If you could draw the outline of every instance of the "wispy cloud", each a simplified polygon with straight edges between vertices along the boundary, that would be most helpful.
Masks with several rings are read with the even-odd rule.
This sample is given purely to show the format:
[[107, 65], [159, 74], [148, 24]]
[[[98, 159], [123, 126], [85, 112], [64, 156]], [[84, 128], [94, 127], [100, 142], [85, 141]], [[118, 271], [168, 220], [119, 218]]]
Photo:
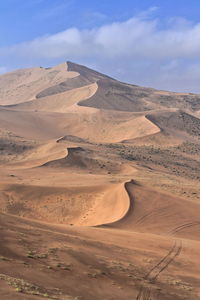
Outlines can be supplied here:
[[28, 54], [33, 56], [57, 58], [57, 57], [72, 56], [75, 58], [85, 57], [93, 55], [113, 57], [120, 57], [124, 55], [135, 58], [140, 58], [142, 57], [156, 60], [170, 58], [200, 58], [200, 23], [187, 27], [169, 28], [165, 30], [159, 30], [157, 20], [145, 20], [138, 18], [132, 18], [124, 22], [117, 22], [89, 30], [80, 30], [77, 28], [71, 28], [53, 35], [40, 37], [31, 41], [16, 45], [4, 51], [22, 55]]
[[139, 18], [145, 18], [154, 17], [155, 15], [155, 11], [156, 13], [159, 9], [159, 7], [157, 6], [154, 6], [150, 7], [146, 10], [141, 12], [136, 16]]
[[[74, 0], [63, 0], [61, 1], [55, 1], [54, 5], [50, 5], [48, 8], [42, 9], [35, 15], [35, 19], [48, 19], [54, 17], [58, 17], [61, 15], [65, 14], [66, 10], [71, 6], [74, 4]], [[34, 0], [38, 5], [39, 4], [45, 0]], [[38, 1], [38, 3], [36, 2]]]
[[[125, 79], [133, 82], [169, 89], [186, 89], [186, 81], [191, 82], [187, 77], [191, 75], [195, 83], [200, 79], [200, 72], [197, 72], [194, 66], [200, 58], [200, 23], [194, 24], [182, 18], [174, 18], [168, 21], [166, 29], [161, 28], [159, 19], [155, 18], [149, 18], [148, 13], [159, 9], [156, 7], [142, 14], [122, 22], [115, 22], [87, 30], [82, 30], [75, 27], [66, 30], [53, 35], [43, 36], [33, 40], [4, 49], [0, 48], [0, 57], [4, 58], [13, 56], [17, 59], [21, 60], [27, 58], [32, 61], [51, 61], [71, 59], [75, 61], [88, 62], [92, 64], [96, 64], [98, 68], [105, 68], [104, 72], [108, 72], [114, 76], [122, 77], [121, 73], [127, 73]], [[199, 87], [190, 85], [187, 89], [191, 89], [200, 91]], [[116, 76], [112, 67], [116, 65], [119, 72], [115, 69]], [[183, 79], [181, 84], [180, 75]], [[177, 88], [174, 86], [177, 81]], [[173, 77], [173, 82], [169, 79]]]

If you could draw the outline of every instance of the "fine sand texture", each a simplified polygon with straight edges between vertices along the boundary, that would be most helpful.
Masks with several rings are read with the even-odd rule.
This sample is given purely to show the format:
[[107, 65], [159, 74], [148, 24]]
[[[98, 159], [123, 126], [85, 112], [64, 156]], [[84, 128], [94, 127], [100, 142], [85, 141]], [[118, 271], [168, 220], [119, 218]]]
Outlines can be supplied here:
[[135, 300], [200, 300], [200, 113], [200, 95], [167, 92], [123, 83], [91, 69], [71, 62], [67, 62], [54, 67], [17, 70], [0, 76], [0, 289], [0, 299], [17, 300], [51, 299], [60, 300]]

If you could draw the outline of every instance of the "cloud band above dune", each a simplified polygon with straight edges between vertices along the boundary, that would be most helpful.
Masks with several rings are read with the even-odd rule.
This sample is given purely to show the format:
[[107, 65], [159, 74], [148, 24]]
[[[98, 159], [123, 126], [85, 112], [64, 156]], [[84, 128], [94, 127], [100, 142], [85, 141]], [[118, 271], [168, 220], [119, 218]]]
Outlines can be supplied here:
[[61, 58], [72, 57], [78, 59], [88, 57], [92, 55], [109, 57], [120, 57], [124, 55], [134, 58], [145, 58], [157, 60], [171, 58], [200, 58], [200, 42], [199, 38], [200, 32], [200, 23], [195, 24], [191, 24], [185, 20], [177, 18], [169, 22], [167, 28], [161, 29], [159, 20], [155, 19], [150, 19], [139, 16], [127, 20], [123, 22], [116, 22], [88, 30], [81, 30], [77, 28], [70, 28], [56, 34], [39, 37], [33, 40], [6, 48], [0, 50], [1, 55], [12, 53], [19, 56], [29, 55], [33, 57], [56, 58]]
[[200, 23], [193, 23], [181, 18], [176, 18], [168, 20], [164, 24], [158, 19], [154, 18], [147, 13], [136, 16], [122, 22], [115, 22], [98, 27], [88, 29], [70, 28], [52, 35], [48, 35], [42, 36], [30, 41], [4, 48], [0, 48], [0, 57], [7, 62], [12, 56], [12, 60], [22, 61], [29, 65], [32, 64], [44, 64], [67, 60], [72, 60], [86, 64], [105, 72], [122, 80], [128, 80], [129, 82], [166, 89], [200, 92], [198, 85], [200, 77], [199, 59], [200, 57]]

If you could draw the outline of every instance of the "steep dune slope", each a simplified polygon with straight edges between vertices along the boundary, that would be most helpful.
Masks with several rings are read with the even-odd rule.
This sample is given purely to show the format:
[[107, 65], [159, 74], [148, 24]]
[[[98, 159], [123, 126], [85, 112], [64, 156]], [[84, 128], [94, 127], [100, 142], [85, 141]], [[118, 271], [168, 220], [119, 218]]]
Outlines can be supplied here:
[[65, 131], [68, 135], [72, 135], [77, 136], [89, 141], [97, 143], [111, 143], [120, 142], [125, 139], [130, 139], [151, 134], [159, 132], [159, 128], [143, 116], [140, 116], [129, 113], [118, 112], [98, 111], [92, 110], [92, 111], [79, 108], [74, 113], [73, 109], [67, 116], [68, 122], [65, 127]]
[[125, 139], [130, 139], [159, 132], [159, 128], [143, 116], [139, 116], [128, 113], [118, 113], [114, 112], [98, 111], [95, 109], [79, 109], [75, 108], [70, 110], [65, 113], [37, 112], [31, 112], [16, 111], [4, 109], [0, 109], [0, 127], [11, 131], [18, 135], [28, 138], [43, 140], [41, 139], [47, 140], [57, 138], [66, 135], [74, 135], [89, 141], [99, 143], [104, 142], [106, 143], [119, 142]]
[[36, 68], [20, 70], [0, 76], [0, 91], [1, 89], [0, 105], [9, 105], [18, 103], [28, 101], [35, 98], [36, 94], [40, 93], [46, 86], [46, 88], [53, 85], [58, 84], [71, 78], [74, 78], [80, 75], [76, 72], [68, 72], [66, 62], [53, 68]]
[[74, 89], [86, 86], [94, 83], [98, 83], [98, 92], [92, 98], [81, 103], [81, 105], [98, 108], [116, 110], [131, 111], [135, 112], [140, 111], [147, 111], [152, 109], [169, 108], [174, 108], [190, 110], [195, 113], [199, 111], [200, 107], [200, 99], [199, 95], [191, 94], [183, 94], [168, 92], [153, 90], [155, 89], [141, 87], [120, 82], [100, 73], [86, 67], [71, 62], [67, 62], [52, 68], [37, 68], [20, 70], [0, 76], [0, 82], [1, 94], [0, 105], [7, 105], [20, 103], [32, 100], [36, 98], [41, 98], [62, 93]]
[[[36, 143], [29, 148], [28, 150], [24, 151], [11, 160], [9, 162], [8, 166], [11, 170], [13, 168], [20, 169], [25, 169], [37, 167], [47, 163], [50, 161], [62, 159], [66, 156], [67, 152], [66, 148], [62, 145], [55, 142], [57, 141], [54, 140], [50, 140], [44, 144], [40, 142]], [[17, 146], [19, 146], [19, 143], [17, 143]]]
[[28, 138], [42, 140], [47, 140], [55, 138], [58, 138], [63, 135], [61, 132], [60, 127], [63, 122], [63, 118], [58, 115], [59, 114], [43, 113], [28, 112], [24, 113], [23, 111], [13, 111], [5, 109], [0, 109], [0, 128], [8, 130], [16, 134], [28, 139]]
[[176, 134], [183, 135], [183, 137], [186, 133], [188, 136], [196, 137], [200, 137], [200, 119], [193, 116], [183, 111], [170, 112], [164, 111], [166, 112], [159, 112], [146, 115], [148, 119], [159, 126], [159, 128], [169, 134], [173, 135], [173, 134], [176, 129]]
[[141, 112], [142, 111], [153, 109], [155, 105], [149, 105], [145, 100], [145, 95], [149, 93], [153, 93], [151, 89], [146, 89], [140, 88], [136, 86], [133, 86], [115, 81], [111, 79], [100, 79], [98, 82], [98, 91], [91, 99], [87, 100], [81, 102], [80, 105], [98, 108], [103, 109], [123, 111]]
[[108, 299], [165, 300], [200, 299], [200, 272], [199, 268], [200, 232], [199, 174], [200, 122], [198, 115], [200, 108], [200, 95], [181, 94], [156, 90], [123, 83], [83, 66], [68, 62], [49, 69], [39, 68], [21, 70], [0, 76], [0, 244], [0, 299], [42, 299], [46, 298], [58, 300], [75, 299]]
[[95, 172], [96, 174], [103, 173], [112, 172], [113, 173], [122, 171], [121, 163], [117, 163], [112, 161], [106, 161], [106, 160], [99, 157], [97, 152], [93, 150], [85, 148], [79, 147], [73, 147], [71, 148], [67, 148], [67, 155], [63, 158], [49, 161], [43, 165], [43, 167], [58, 168], [64, 169], [68, 168], [75, 169], [80, 172], [81, 170], [89, 172]]
[[37, 166], [44, 168], [50, 168], [50, 170], [57, 169], [61, 171], [70, 172], [70, 169], [72, 172], [76, 171], [76, 172], [85, 174], [86, 173], [99, 175], [122, 174], [126, 175], [129, 174], [133, 174], [136, 170], [132, 167], [127, 164], [123, 163], [120, 161], [116, 161], [116, 157], [108, 157], [106, 153], [102, 153], [101, 151], [96, 149], [95, 145], [85, 144], [80, 147], [69, 147], [69, 142], [67, 142], [68, 146], [65, 151], [68, 154], [63, 157], [59, 158], [58, 153], [56, 159], [50, 159], [50, 155], [48, 161], [43, 164]]
[[167, 110], [153, 111], [146, 114], [146, 118], [154, 124], [159, 127], [161, 131], [155, 134], [144, 137], [140, 137], [136, 139], [131, 141], [126, 142], [131, 142], [138, 145], [148, 145], [163, 146], [167, 146], [180, 145], [186, 141], [192, 143], [200, 143], [200, 119], [189, 113], [182, 110], [171, 109]]
[[[198, 95], [185, 93], [176, 93], [156, 90], [151, 88], [147, 88], [139, 86], [123, 83], [108, 77], [99, 73], [85, 67], [72, 63], [68, 63], [68, 67], [70, 71], [78, 72], [88, 79], [89, 78], [91, 83], [91, 77], [98, 85], [98, 89], [97, 93], [90, 98], [81, 102], [80, 105], [97, 108], [103, 109], [124, 111], [128, 111], [137, 112], [154, 110], [163, 109], [183, 109], [187, 111], [191, 111], [192, 113], [197, 114], [200, 109], [200, 96]], [[79, 80], [76, 78], [71, 80], [74, 81]]]
[[22, 111], [34, 111], [55, 112], [67, 112], [68, 107], [73, 106], [71, 105], [75, 104], [80, 101], [91, 97], [92, 95], [96, 93], [98, 87], [97, 86], [95, 82], [94, 84], [88, 85], [57, 94], [35, 99], [34, 100], [23, 103], [17, 105], [13, 105], [8, 107], [6, 107], [13, 110]]
[[103, 78], [109, 78], [109, 77], [100, 73], [90, 69], [84, 66], [79, 65], [69, 62], [67, 62], [67, 68], [69, 72], [70, 73], [74, 74], [79, 74], [79, 76], [68, 78], [60, 83], [56, 85], [52, 84], [49, 88], [45, 89], [36, 95], [36, 98], [42, 98], [47, 96], [54, 95], [65, 92], [69, 90], [75, 89], [89, 85], [95, 83], [99, 80]]
[[125, 185], [130, 198], [130, 207], [128, 212], [122, 220], [110, 225], [110, 226], [123, 229], [135, 231], [155, 233], [163, 235], [169, 235], [178, 236], [191, 239], [198, 240], [200, 239], [199, 232], [200, 234], [200, 218], [199, 216], [200, 204], [197, 202], [190, 201], [157, 191], [147, 187], [138, 184], [134, 182], [130, 182]]
[[95, 186], [71, 187], [67, 188], [63, 187], [39, 186], [27, 186], [15, 185], [1, 186], [1, 197], [0, 210], [6, 213], [15, 214], [21, 216], [55, 223], [93, 226], [112, 222], [122, 218], [126, 213], [129, 207], [129, 198], [123, 184], [106, 184], [102, 186]]

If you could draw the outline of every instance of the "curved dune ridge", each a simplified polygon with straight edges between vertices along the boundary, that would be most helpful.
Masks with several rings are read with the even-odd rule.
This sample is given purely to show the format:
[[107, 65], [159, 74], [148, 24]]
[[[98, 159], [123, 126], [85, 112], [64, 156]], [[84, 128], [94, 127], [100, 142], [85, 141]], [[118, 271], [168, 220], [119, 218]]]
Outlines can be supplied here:
[[159, 146], [161, 145], [166, 147], [169, 146], [173, 146], [180, 145], [186, 141], [195, 143], [198, 142], [199, 137], [200, 125], [200, 120], [197, 116], [187, 112], [187, 113], [182, 110], [176, 109], [170, 109], [166, 110], [162, 110], [152, 111], [146, 114], [145, 117], [156, 126], [159, 128], [159, 131], [145, 136], [141, 136], [131, 140], [127, 140], [126, 142], [143, 145], [152, 145]]
[[93, 186], [73, 187], [65, 188], [61, 187], [39, 186], [13, 185], [3, 186], [3, 191], [1, 191], [1, 211], [8, 213], [49, 222], [87, 226], [94, 226], [114, 222], [123, 217], [127, 212], [129, 208], [129, 198], [123, 184], [105, 184], [102, 186]]
[[69, 62], [49, 69], [39, 68], [21, 70], [0, 76], [0, 219], [1, 227], [0, 242], [1, 286], [0, 299], [31, 299], [35, 295], [57, 299], [112, 299], [163, 300], [198, 299], [200, 274], [198, 269], [200, 233], [199, 174], [199, 139], [200, 121], [198, 115], [200, 110], [198, 95], [193, 95], [164, 92], [123, 83], [82, 66]]
[[200, 207], [198, 203], [193, 202], [159, 192], [138, 184], [133, 180], [128, 182], [116, 184], [104, 184], [100, 186], [65, 187], [7, 185], [1, 186], [1, 211], [7, 213], [54, 223], [79, 225], [84, 226], [100, 226], [125, 230], [173, 236], [178, 236], [198, 240], [200, 227], [199, 209]]
[[134, 168], [124, 163], [118, 162], [114, 160], [108, 160], [104, 157], [99, 156], [94, 150], [86, 148], [78, 147], [68, 147], [66, 150], [67, 154], [63, 157], [63, 155], [61, 158], [57, 157], [53, 160], [49, 159], [45, 163], [37, 166], [43, 167], [52, 168], [69, 171], [70, 170], [74, 171], [83, 172], [83, 173], [88, 172], [92, 174], [132, 174], [135, 170]]
[[86, 170], [94, 169], [99, 172], [101, 166], [99, 161], [96, 157], [96, 160], [92, 150], [87, 150], [81, 147], [70, 147], [72, 148], [67, 148], [67, 154], [65, 157], [54, 159], [56, 160], [51, 160], [42, 165], [45, 167], [49, 167], [66, 168], [76, 168]]
[[1, 92], [0, 105], [11, 105], [29, 101], [35, 98], [37, 94], [46, 88], [50, 87], [50, 86], [58, 84], [68, 79], [78, 77], [80, 73], [74, 72], [70, 72], [66, 69], [68, 68], [66, 63], [64, 63], [52, 68], [36, 68], [19, 70], [14, 72], [5, 74], [0, 76], [0, 86]]
[[149, 135], [161, 131], [158, 127], [148, 120], [143, 116], [139, 116], [127, 113], [121, 113], [102, 111], [89, 111], [84, 108], [83, 109], [79, 108], [73, 115], [73, 110], [68, 117], [70, 121], [66, 127], [68, 134], [77, 136], [87, 140], [91, 142], [100, 143], [115, 143], [120, 142], [126, 139], [132, 139], [138, 137]]
[[24, 169], [37, 167], [45, 164], [49, 162], [49, 161], [58, 160], [62, 159], [68, 155], [68, 149], [62, 145], [55, 142], [57, 141], [53, 140], [48, 142], [44, 144], [39, 145], [20, 155], [16, 158], [14, 162], [10, 162], [10, 167], [13, 168], [13, 167], [18, 169], [20, 168]]
[[103, 111], [89, 108], [84, 108], [76, 106], [70, 106], [68, 112], [63, 113], [37, 112], [27, 111], [25, 115], [23, 111], [17, 111], [2, 109], [0, 109], [0, 124], [1, 128], [6, 128], [12, 132], [25, 138], [29, 138], [31, 132], [31, 137], [37, 140], [46, 140], [58, 138], [67, 134], [76, 136], [91, 142], [100, 143], [116, 143], [121, 141], [150, 135], [158, 132], [161, 130], [144, 116], [140, 116], [131, 113]]
[[154, 190], [139, 184], [133, 180], [124, 184], [130, 199], [130, 205], [128, 210], [124, 217], [107, 226], [111, 227], [123, 229], [131, 231], [155, 233], [165, 235], [181, 236], [196, 240], [199, 240], [200, 224], [199, 210], [200, 206], [198, 202], [191, 202], [169, 194]]
[[77, 103], [81, 100], [90, 98], [96, 91], [98, 87], [96, 83], [94, 83], [89, 85], [75, 89], [53, 95], [40, 98], [13, 106], [9, 108], [13, 110], [24, 111], [34, 111], [55, 112], [60, 112], [62, 113], [67, 112], [68, 107], [72, 106], [72, 105]]
[[[44, 134], [48, 138], [57, 138], [65, 134], [78, 136], [78, 137], [97, 143], [108, 143], [112, 142], [116, 143], [125, 140], [129, 140], [154, 134], [159, 132], [161, 130], [154, 123], [148, 120], [144, 114], [138, 115], [133, 113], [116, 111], [111, 109], [105, 110], [94, 108], [79, 106], [82, 101], [90, 98], [98, 92], [98, 75], [89, 72], [89, 81], [96, 80], [96, 82], [77, 88], [73, 88], [64, 92], [58, 92], [54, 94], [40, 98], [37, 98], [14, 105], [5, 107], [7, 111], [3, 110], [3, 114], [7, 114], [6, 119], [6, 123], [0, 125], [8, 128], [9, 130], [14, 131], [18, 134], [26, 137], [27, 135], [23, 128], [27, 128], [29, 132], [34, 130], [33, 137], [39, 139], [44, 138]], [[32, 129], [33, 119], [39, 119], [38, 125], [42, 123], [42, 126], [47, 128], [42, 137], [40, 135], [40, 128], [37, 129], [35, 121]], [[67, 72], [67, 64], [53, 68], [62, 74]], [[29, 112], [28, 117], [26, 118], [29, 123], [21, 123], [21, 117], [24, 111]], [[64, 114], [58, 119], [58, 115], [53, 113], [60, 113]], [[82, 72], [81, 69], [77, 76], [71, 78], [78, 78]], [[19, 111], [19, 114], [12, 112], [12, 111]], [[51, 82], [52, 86], [55, 82]], [[8, 111], [8, 110], [10, 110], [10, 117]], [[8, 118], [12, 118], [11, 122]], [[54, 128], [51, 127], [53, 123]], [[48, 135], [52, 132], [51, 136]]]

